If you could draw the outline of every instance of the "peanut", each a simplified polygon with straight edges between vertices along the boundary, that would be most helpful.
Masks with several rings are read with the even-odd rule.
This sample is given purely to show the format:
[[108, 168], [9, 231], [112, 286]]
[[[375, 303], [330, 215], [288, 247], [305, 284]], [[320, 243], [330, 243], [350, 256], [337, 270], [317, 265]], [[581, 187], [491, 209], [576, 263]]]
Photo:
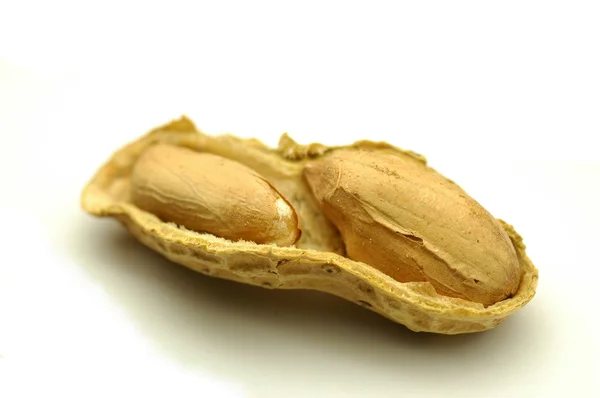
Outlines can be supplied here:
[[381, 142], [361, 141], [349, 145], [333, 147], [317, 144], [300, 145], [287, 135], [283, 135], [277, 148], [271, 148], [256, 140], [241, 139], [230, 135], [213, 136], [200, 132], [188, 118], [184, 117], [157, 128], [115, 152], [86, 185], [81, 198], [82, 207], [91, 215], [116, 218], [143, 244], [174, 262], [213, 277], [274, 289], [311, 289], [335, 295], [374, 311], [413, 330], [447, 334], [472, 333], [496, 327], [533, 298], [538, 284], [538, 270], [527, 255], [523, 238], [510, 224], [494, 218], [458, 186], [427, 166], [424, 157]]
[[439, 174], [419, 160], [405, 154], [350, 150], [341, 150], [305, 166], [304, 176], [322, 211], [340, 231], [349, 258], [360, 261], [376, 268], [400, 282], [429, 281], [438, 293], [489, 305], [512, 296], [517, 290], [520, 280], [520, 267], [513, 245], [499, 222], [459, 187]]
[[190, 149], [163, 144], [158, 144], [150, 147], [144, 152], [134, 166], [131, 177], [131, 193], [133, 203], [140, 208], [155, 215], [164, 221], [176, 223], [196, 232], [205, 232], [234, 241], [243, 240], [261, 244], [270, 243], [282, 246], [293, 245], [300, 237], [297, 216], [292, 206], [281, 196], [277, 190], [256, 172], [237, 162], [213, 154], [196, 152]]

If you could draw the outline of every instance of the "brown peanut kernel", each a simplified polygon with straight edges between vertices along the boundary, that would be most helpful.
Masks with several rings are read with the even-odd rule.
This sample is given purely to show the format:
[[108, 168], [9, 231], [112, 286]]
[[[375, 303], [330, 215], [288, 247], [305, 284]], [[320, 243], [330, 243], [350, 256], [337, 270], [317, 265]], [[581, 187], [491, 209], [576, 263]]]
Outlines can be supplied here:
[[244, 240], [259, 243], [272, 243], [283, 246], [293, 245], [300, 236], [297, 217], [293, 208], [270, 184], [254, 171], [238, 163], [219, 156], [170, 145], [155, 145], [145, 151], [137, 162], [132, 173], [132, 199], [137, 206], [156, 215], [166, 222], [173, 222], [194, 231], [210, 233], [233, 241]]
[[[422, 281], [431, 283], [440, 294], [461, 298], [489, 305], [513, 295], [519, 285], [520, 271], [514, 247], [499, 223], [476, 202], [465, 194], [460, 188], [414, 158], [371, 151], [342, 150], [318, 161], [309, 163], [304, 170], [304, 175], [323, 212], [339, 230], [345, 243], [348, 257], [372, 266], [402, 282]], [[479, 244], [473, 247], [474, 235]]]

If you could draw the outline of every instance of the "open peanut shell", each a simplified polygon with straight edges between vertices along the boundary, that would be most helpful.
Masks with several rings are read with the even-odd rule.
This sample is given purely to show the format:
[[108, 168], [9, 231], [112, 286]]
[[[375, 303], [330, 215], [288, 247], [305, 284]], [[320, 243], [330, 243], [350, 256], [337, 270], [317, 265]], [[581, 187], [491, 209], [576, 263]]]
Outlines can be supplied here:
[[[305, 164], [340, 148], [368, 148], [402, 152], [426, 162], [422, 156], [396, 148], [384, 143], [361, 141], [345, 147], [332, 148], [317, 144], [299, 145], [286, 135], [282, 136], [278, 149], [270, 148], [256, 140], [241, 139], [229, 135], [211, 136], [198, 131], [189, 119], [183, 117], [149, 133], [119, 150], [101, 167], [82, 192], [82, 207], [92, 215], [116, 218], [142, 243], [172, 261], [207, 275], [272, 289], [312, 289], [332, 294], [361, 305], [413, 330], [445, 334], [456, 334], [482, 331], [495, 327], [533, 298], [537, 286], [538, 272], [526, 254], [522, 238], [511, 226], [501, 221], [515, 249], [521, 268], [520, 286], [514, 296], [489, 306], [463, 299], [439, 295], [429, 282], [399, 282], [369, 265], [344, 257], [344, 245], [338, 232], [320, 211], [302, 175], [302, 171]], [[131, 172], [139, 156], [148, 148], [157, 143], [171, 144], [218, 155], [238, 162], [255, 170], [271, 183], [294, 206], [299, 218], [303, 236], [294, 246], [286, 247], [242, 241], [231, 241], [206, 233], [198, 233], [172, 223], [161, 221], [158, 217], [135, 206], [131, 199]]]

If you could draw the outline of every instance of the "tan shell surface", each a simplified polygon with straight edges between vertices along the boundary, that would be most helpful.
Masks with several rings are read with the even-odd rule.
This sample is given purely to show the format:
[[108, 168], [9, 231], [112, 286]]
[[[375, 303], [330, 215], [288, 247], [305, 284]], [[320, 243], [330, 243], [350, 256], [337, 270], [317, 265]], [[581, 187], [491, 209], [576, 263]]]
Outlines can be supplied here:
[[[116, 218], [142, 243], [174, 262], [208, 275], [268, 288], [289, 289], [313, 289], [329, 293], [361, 305], [413, 330], [449, 334], [477, 332], [493, 328], [532, 299], [537, 286], [538, 272], [526, 254], [522, 239], [511, 226], [500, 220], [515, 248], [521, 267], [521, 279], [518, 292], [512, 297], [486, 307], [482, 304], [438, 294], [428, 282], [399, 282], [370, 266], [344, 257], [344, 249], [338, 232], [319, 210], [311, 193], [302, 177], [302, 169], [306, 163], [337, 149], [355, 147], [376, 149], [392, 153], [400, 151], [424, 162], [421, 156], [395, 148], [387, 144], [363, 141], [345, 147], [331, 148], [316, 144], [306, 146], [298, 145], [286, 135], [281, 138], [279, 148], [272, 149], [255, 140], [245, 140], [230, 136], [210, 136], [198, 131], [189, 119], [184, 117], [169, 124], [158, 128], [119, 150], [101, 167], [85, 188], [82, 195], [82, 207], [91, 214]], [[137, 159], [150, 146], [157, 143], [168, 143], [218, 155], [235, 160], [255, 170], [267, 179], [296, 208], [300, 221], [303, 236], [294, 247], [281, 247], [242, 241], [234, 242], [208, 234], [197, 233], [171, 223], [163, 222], [153, 214], [143, 211], [132, 204], [130, 193], [130, 176]]]

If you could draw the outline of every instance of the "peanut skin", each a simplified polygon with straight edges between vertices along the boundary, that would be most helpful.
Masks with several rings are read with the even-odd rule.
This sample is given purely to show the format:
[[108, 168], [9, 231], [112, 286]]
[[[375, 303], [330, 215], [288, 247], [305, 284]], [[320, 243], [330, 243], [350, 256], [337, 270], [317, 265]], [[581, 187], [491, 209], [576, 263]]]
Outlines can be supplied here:
[[300, 237], [297, 216], [292, 206], [280, 195], [278, 191], [256, 172], [237, 162], [213, 154], [196, 152], [190, 149], [162, 144], [156, 144], [147, 149], [138, 160], [133, 169], [131, 179], [131, 191], [133, 203], [140, 208], [154, 214], [164, 221], [172, 222], [198, 232], [205, 232], [234, 241], [243, 240], [263, 244], [270, 243], [282, 246], [293, 245]]
[[513, 245], [499, 222], [459, 187], [419, 161], [407, 155], [372, 151], [340, 150], [320, 160], [308, 164], [304, 170], [304, 176], [323, 212], [340, 231], [349, 257], [374, 267], [400, 282], [423, 281], [430, 282], [438, 293], [489, 305], [511, 296], [517, 291], [520, 281], [519, 263]]

